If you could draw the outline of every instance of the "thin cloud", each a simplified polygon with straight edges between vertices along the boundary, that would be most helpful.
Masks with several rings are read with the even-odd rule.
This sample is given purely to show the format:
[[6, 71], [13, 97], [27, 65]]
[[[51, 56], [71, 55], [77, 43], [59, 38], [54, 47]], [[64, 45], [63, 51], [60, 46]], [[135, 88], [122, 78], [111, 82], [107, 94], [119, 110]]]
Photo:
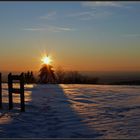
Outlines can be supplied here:
[[91, 7], [89, 8], [102, 7], [110, 7], [123, 8], [132, 8], [129, 6], [125, 4], [127, 3], [117, 2], [106, 2], [108, 1], [102, 2], [97, 1], [99, 2], [94, 1], [96, 2], [84, 2], [80, 3], [83, 5], [81, 6]]
[[51, 19], [55, 19], [56, 13], [56, 11], [52, 11], [48, 12], [46, 15], [39, 17], [42, 19], [46, 19], [50, 20]]
[[74, 17], [80, 16], [84, 16], [92, 14], [91, 13], [91, 11], [84, 11], [86, 12], [82, 12], [70, 14], [67, 16], [72, 17], [73, 17], [76, 16]]
[[21, 30], [30, 31], [43, 31], [45, 29], [43, 28], [33, 27], [31, 28], [24, 28]]
[[67, 16], [70, 17], [75, 17], [81, 20], [87, 20], [96, 19], [100, 19], [101, 18], [102, 19], [110, 16], [114, 13], [106, 11], [97, 11], [93, 10], [95, 11], [89, 11], [74, 13]]
[[73, 31], [75, 29], [64, 27], [55, 27], [53, 26], [48, 28], [50, 29], [48, 30], [56, 32], [65, 31]]
[[72, 28], [64, 27], [52, 26], [48, 26], [46, 27], [37, 27], [25, 28], [22, 30], [29, 31], [44, 31], [57, 32], [70, 31], [74, 31], [74, 29]]

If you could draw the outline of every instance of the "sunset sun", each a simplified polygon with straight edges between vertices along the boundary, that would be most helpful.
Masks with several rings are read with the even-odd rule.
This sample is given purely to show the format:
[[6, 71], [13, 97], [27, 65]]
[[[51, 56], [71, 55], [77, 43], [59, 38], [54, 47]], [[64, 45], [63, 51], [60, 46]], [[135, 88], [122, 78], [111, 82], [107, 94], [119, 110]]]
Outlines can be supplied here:
[[48, 56], [46, 56], [41, 59], [41, 60], [43, 63], [44, 64], [50, 64], [51, 60], [52, 61], [50, 57]]

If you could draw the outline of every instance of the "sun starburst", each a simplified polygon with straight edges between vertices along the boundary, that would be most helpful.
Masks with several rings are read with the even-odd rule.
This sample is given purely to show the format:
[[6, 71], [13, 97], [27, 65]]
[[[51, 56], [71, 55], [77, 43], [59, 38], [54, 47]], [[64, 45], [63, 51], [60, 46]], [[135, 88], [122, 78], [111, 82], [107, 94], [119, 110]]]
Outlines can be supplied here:
[[52, 60], [51, 59], [49, 56], [45, 56], [40, 60], [44, 63], [42, 64], [50, 64]]

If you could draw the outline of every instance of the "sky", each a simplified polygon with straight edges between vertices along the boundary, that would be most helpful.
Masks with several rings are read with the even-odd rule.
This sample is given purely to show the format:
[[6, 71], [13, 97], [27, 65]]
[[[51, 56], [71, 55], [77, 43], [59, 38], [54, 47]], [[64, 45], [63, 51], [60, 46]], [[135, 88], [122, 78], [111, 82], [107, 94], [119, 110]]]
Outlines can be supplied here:
[[140, 2], [106, 2], [96, 1], [90, 2], [86, 1], [68, 2], [64, 1], [56, 2], [38, 2], [0, 2], [0, 71], [24, 71], [29, 70], [38, 71], [41, 66], [41, 61], [42, 55], [47, 54], [51, 57], [53, 66], [56, 70], [60, 66], [66, 70], [89, 71], [140, 71], [140, 26]]

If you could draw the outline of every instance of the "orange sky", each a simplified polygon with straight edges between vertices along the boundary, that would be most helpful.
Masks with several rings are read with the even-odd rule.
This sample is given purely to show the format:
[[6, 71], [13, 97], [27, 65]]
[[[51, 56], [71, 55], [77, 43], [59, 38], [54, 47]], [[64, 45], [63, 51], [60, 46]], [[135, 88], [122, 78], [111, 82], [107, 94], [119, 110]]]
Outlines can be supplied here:
[[[23, 4], [18, 3], [12, 4], [4, 3], [0, 3], [0, 18], [1, 22], [0, 29], [0, 71], [25, 71], [29, 70], [38, 71], [41, 66], [41, 58], [44, 53], [49, 54], [52, 58], [52, 64], [55, 69], [59, 66], [66, 70], [91, 71], [140, 71], [140, 54], [139, 56], [140, 48], [140, 32], [139, 27], [140, 23], [139, 10], [140, 5], [131, 3], [119, 3], [120, 7], [115, 6], [115, 2], [113, 7], [109, 3], [105, 4], [97, 5], [93, 1], [91, 6], [85, 3], [81, 2], [74, 3], [72, 2], [68, 4], [66, 3], [44, 3], [36, 4], [31, 2], [30, 5], [26, 2]], [[130, 8], [121, 8], [123, 7], [132, 7]], [[93, 11], [93, 6], [96, 11]]]

